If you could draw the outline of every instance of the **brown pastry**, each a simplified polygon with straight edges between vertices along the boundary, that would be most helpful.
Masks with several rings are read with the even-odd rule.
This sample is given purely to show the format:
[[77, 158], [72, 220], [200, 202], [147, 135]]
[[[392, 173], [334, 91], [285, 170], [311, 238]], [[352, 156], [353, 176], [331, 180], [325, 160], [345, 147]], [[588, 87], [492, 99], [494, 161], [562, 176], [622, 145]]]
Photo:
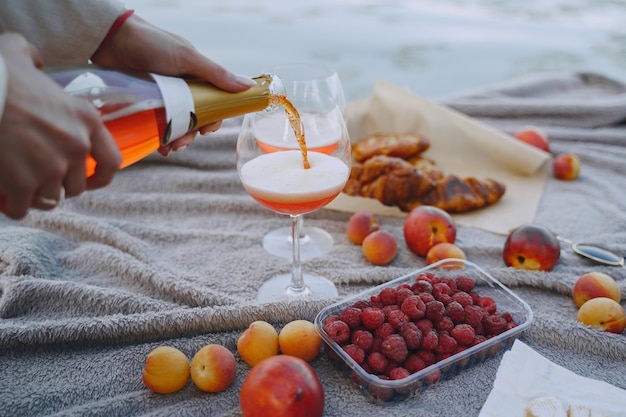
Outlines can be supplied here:
[[365, 137], [353, 146], [352, 151], [353, 157], [356, 162], [361, 162], [375, 155], [386, 155], [406, 159], [420, 154], [427, 150], [430, 146], [429, 140], [424, 136], [412, 133], [378, 133]]
[[[462, 179], [456, 176], [439, 174], [438, 178], [433, 179], [433, 172], [429, 174], [417, 168], [411, 163], [400, 158], [383, 155], [378, 155], [370, 158], [361, 163], [354, 164], [344, 192], [349, 195], [375, 198], [385, 205], [396, 206], [407, 212], [420, 205], [432, 205], [451, 213], [459, 213], [477, 209], [497, 202], [505, 192], [505, 185], [491, 179], [481, 180], [471, 177]], [[429, 169], [434, 169], [432, 163]]]
[[431, 180], [436, 181], [444, 177], [443, 172], [438, 168], [433, 160], [418, 155], [408, 159], [408, 162], [412, 164], [416, 169], [421, 171], [428, 176]]

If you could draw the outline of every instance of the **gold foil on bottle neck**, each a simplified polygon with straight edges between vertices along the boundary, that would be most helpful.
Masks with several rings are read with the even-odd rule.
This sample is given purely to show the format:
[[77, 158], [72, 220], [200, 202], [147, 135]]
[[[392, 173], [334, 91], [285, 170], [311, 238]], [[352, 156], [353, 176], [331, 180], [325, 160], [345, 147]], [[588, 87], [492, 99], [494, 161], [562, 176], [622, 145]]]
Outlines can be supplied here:
[[273, 95], [272, 86], [272, 75], [262, 75], [253, 78], [257, 84], [242, 92], [234, 93], [224, 91], [205, 81], [195, 80], [186, 80], [192, 95], [195, 108], [195, 112], [190, 115], [190, 130], [194, 130], [215, 122], [244, 114], [263, 110], [272, 105], [272, 99]]

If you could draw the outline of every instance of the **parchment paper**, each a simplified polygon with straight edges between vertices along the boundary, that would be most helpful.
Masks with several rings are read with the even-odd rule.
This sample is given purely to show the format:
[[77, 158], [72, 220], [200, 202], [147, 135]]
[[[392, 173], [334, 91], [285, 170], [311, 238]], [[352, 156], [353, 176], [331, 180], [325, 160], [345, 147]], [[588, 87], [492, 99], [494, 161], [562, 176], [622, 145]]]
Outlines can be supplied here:
[[[385, 81], [378, 81], [370, 98], [348, 105], [344, 111], [352, 143], [356, 143], [367, 135], [378, 132], [411, 132], [423, 134], [431, 141], [431, 147], [423, 155], [433, 160], [447, 174], [454, 174], [462, 177], [473, 176], [479, 179], [492, 178], [506, 184], [506, 193], [497, 204], [468, 213], [457, 214], [453, 216], [458, 223], [500, 234], [504, 234], [523, 223], [533, 222], [541, 197], [549, 169], [550, 154], [522, 142], [506, 134], [445, 106], [423, 98], [405, 89], [399, 88]], [[349, 196], [343, 192], [327, 208], [350, 212], [367, 211], [382, 215], [403, 217], [407, 214], [395, 207], [384, 206], [375, 199]]]

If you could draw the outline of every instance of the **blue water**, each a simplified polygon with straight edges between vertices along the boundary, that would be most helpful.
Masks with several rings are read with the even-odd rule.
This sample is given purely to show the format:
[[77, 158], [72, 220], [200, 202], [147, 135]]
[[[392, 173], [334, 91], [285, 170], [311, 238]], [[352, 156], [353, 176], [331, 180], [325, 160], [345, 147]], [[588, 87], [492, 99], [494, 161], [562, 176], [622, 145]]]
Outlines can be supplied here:
[[307, 61], [323, 63], [335, 68], [341, 77], [348, 101], [368, 96], [377, 79], [384, 79], [426, 97], [435, 98], [504, 81], [523, 75], [544, 72], [594, 71], [626, 82], [626, 0], [446, 0], [430, 1], [408, 0], [269, 0], [265, 2], [246, 0], [127, 0], [126, 4], [153, 23], [188, 38], [207, 56], [238, 73], [255, 75], [276, 64]]

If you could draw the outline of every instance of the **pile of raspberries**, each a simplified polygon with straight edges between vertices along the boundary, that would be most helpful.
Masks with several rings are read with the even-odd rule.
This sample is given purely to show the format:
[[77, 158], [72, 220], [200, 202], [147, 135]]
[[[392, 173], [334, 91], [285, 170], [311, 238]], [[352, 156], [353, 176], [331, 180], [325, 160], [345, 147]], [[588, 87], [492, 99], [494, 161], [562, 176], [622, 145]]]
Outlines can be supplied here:
[[359, 301], [344, 309], [340, 314], [327, 317], [323, 323], [324, 332], [334, 341], [358, 364], [369, 373], [384, 379], [402, 379], [431, 365], [517, 326], [510, 313], [498, 311], [496, 304], [491, 297], [483, 297], [474, 291], [474, 280], [466, 276], [450, 277], [438, 277], [428, 271], [418, 275], [412, 285], [407, 283], [385, 288], [368, 300]]

